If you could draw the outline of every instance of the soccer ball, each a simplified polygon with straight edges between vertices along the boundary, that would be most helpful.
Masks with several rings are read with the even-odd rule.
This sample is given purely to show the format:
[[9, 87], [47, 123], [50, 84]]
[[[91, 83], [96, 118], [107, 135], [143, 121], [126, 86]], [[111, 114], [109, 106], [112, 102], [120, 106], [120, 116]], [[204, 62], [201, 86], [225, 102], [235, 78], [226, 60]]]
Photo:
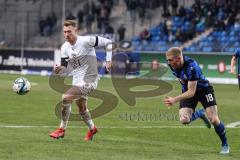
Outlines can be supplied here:
[[21, 77], [19, 78], [18, 78], [14, 81], [13, 86], [13, 91], [18, 94], [21, 95], [23, 95], [29, 92], [30, 91], [30, 87], [31, 87], [30, 83], [26, 78], [22, 77]]

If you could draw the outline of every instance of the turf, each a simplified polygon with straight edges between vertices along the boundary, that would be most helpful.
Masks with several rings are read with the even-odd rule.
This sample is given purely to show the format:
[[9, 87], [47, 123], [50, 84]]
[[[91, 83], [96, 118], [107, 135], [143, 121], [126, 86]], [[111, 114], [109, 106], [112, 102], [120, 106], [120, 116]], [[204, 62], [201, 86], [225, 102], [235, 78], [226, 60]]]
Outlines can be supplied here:
[[[49, 87], [48, 77], [32, 76], [25, 76], [32, 84], [31, 91], [26, 95], [20, 96], [12, 91], [12, 82], [20, 75], [14, 75], [0, 74], [0, 97], [1, 101], [0, 128], [0, 159], [6, 160], [10, 159], [29, 160], [51, 160], [84, 159], [88, 160], [105, 159], [123, 160], [121, 159], [151, 160], [155, 159], [168, 160], [200, 160], [204, 159], [211, 160], [238, 160], [240, 156], [240, 140], [239, 128], [228, 128], [227, 133], [231, 149], [231, 155], [219, 155], [220, 146], [220, 142], [213, 129], [209, 129], [202, 127], [203, 123], [199, 120], [193, 123], [189, 126], [183, 126], [178, 122], [177, 105], [170, 109], [166, 108], [161, 102], [165, 95], [149, 98], [138, 98], [135, 106], [128, 106], [118, 95], [113, 87], [110, 79], [100, 79], [98, 87], [99, 90], [108, 92], [118, 97], [118, 105], [114, 110], [99, 117], [94, 119], [95, 124], [99, 127], [99, 133], [95, 136], [93, 141], [86, 143], [83, 139], [87, 129], [83, 123], [78, 121], [74, 121], [69, 122], [69, 126], [64, 139], [54, 140], [48, 136], [49, 132], [54, 130], [59, 124], [59, 120], [56, 116], [54, 110], [56, 105], [61, 99], [61, 94], [55, 91]], [[240, 111], [239, 104], [239, 91], [236, 85], [214, 85], [216, 95], [219, 108], [219, 114], [222, 121], [226, 124], [239, 121], [239, 115]], [[102, 103], [101, 100], [89, 97], [89, 105], [92, 110]], [[176, 95], [181, 91], [177, 82], [170, 82], [173, 86], [173, 90], [166, 95]], [[139, 90], [146, 89], [154, 89], [150, 86], [144, 86]], [[76, 106], [73, 104], [73, 114], [77, 113]], [[17, 126], [9, 128], [5, 126]]]

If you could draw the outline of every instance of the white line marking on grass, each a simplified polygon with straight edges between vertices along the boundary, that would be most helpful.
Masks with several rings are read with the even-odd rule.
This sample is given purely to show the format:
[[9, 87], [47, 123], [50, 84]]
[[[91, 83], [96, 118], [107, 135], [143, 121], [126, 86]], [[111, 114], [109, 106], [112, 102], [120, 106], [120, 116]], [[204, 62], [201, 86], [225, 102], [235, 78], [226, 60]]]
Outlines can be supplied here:
[[[118, 126], [120, 127], [116, 126], [98, 126], [98, 128], [109, 129], [156, 129], [167, 128], [180, 129], [197, 128], [206, 128], [206, 126]], [[40, 126], [42, 125], [36, 126], [31, 126], [15, 125], [0, 125], [0, 128], [55, 128], [58, 126]], [[68, 128], [86, 128], [88, 127], [80, 126], [68, 126]], [[226, 128], [240, 128], [240, 127], [230, 127], [226, 126]]]
[[[14, 83], [14, 80], [9, 81], [11, 80], [0, 80], [1, 84], [3, 82], [7, 82], [8, 85], [9, 83], [9, 85]], [[35, 86], [39, 84], [35, 82], [31, 82], [30, 80], [30, 84], [33, 86]]]
[[30, 82], [31, 85], [34, 86], [38, 85], [38, 83], [34, 82]]
[[[238, 121], [236, 122], [230, 123], [226, 125], [227, 128], [239, 128], [240, 126], [240, 121]], [[237, 126], [238, 126], [239, 127], [237, 127]]]

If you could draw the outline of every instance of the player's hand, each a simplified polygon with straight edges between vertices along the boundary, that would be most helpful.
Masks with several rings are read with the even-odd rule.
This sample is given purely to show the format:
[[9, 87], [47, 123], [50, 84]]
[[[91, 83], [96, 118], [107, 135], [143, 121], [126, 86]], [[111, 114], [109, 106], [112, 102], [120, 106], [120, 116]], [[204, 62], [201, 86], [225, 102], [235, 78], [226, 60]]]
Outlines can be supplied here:
[[233, 70], [231, 69], [229, 73], [235, 75], [236, 74], [235, 70]]
[[174, 98], [169, 96], [166, 96], [164, 100], [163, 101], [166, 106], [170, 107], [171, 106], [176, 102]]
[[111, 61], [107, 61], [106, 64], [105, 68], [106, 66], [106, 71], [109, 72], [110, 72], [112, 66], [112, 62]]
[[61, 66], [55, 65], [54, 68], [54, 73], [56, 74], [60, 74], [63, 70], [64, 69], [63, 66]]

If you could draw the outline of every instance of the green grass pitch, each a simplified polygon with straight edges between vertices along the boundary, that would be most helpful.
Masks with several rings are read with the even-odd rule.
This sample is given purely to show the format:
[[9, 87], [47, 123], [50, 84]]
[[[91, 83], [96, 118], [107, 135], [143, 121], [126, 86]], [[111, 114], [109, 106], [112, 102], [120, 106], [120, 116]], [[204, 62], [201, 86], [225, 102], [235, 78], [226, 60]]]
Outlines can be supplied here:
[[[20, 96], [12, 91], [12, 83], [20, 75], [14, 75], [0, 74], [0, 81], [0, 160], [73, 160], [77, 159], [86, 160], [96, 160], [100, 159], [105, 160], [121, 160], [125, 159], [132, 160], [214, 160], [238, 160], [240, 156], [240, 131], [239, 127], [231, 128], [227, 128], [227, 134], [231, 149], [230, 155], [219, 155], [220, 147], [220, 142], [213, 129], [206, 129], [200, 119], [187, 126], [181, 125], [178, 121], [178, 107], [177, 105], [169, 109], [161, 102], [165, 95], [149, 98], [138, 98], [135, 106], [130, 107], [124, 101], [119, 98], [118, 106], [112, 111], [104, 115], [94, 119], [95, 124], [99, 127], [99, 131], [91, 142], [85, 142], [83, 139], [87, 130], [86, 126], [81, 122], [69, 122], [69, 126], [64, 139], [54, 140], [49, 137], [49, 133], [58, 127], [59, 121], [54, 113], [55, 106], [61, 99], [61, 94], [51, 89], [48, 83], [48, 77], [32, 76], [24, 76], [32, 83], [31, 90], [27, 95]], [[214, 85], [215, 93], [217, 99], [220, 118], [225, 124], [240, 121], [239, 91], [237, 85]], [[110, 79], [102, 78], [99, 82], [98, 89], [109, 92], [117, 96]], [[180, 93], [180, 85], [176, 82], [171, 82], [173, 86], [173, 90], [166, 95], [176, 95]], [[99, 99], [89, 98], [89, 107], [92, 109], [98, 106], [101, 102]], [[73, 105], [73, 112], [77, 113], [76, 104]], [[148, 89], [152, 86], [144, 86], [140, 89]], [[151, 114], [156, 118], [149, 118]]]

